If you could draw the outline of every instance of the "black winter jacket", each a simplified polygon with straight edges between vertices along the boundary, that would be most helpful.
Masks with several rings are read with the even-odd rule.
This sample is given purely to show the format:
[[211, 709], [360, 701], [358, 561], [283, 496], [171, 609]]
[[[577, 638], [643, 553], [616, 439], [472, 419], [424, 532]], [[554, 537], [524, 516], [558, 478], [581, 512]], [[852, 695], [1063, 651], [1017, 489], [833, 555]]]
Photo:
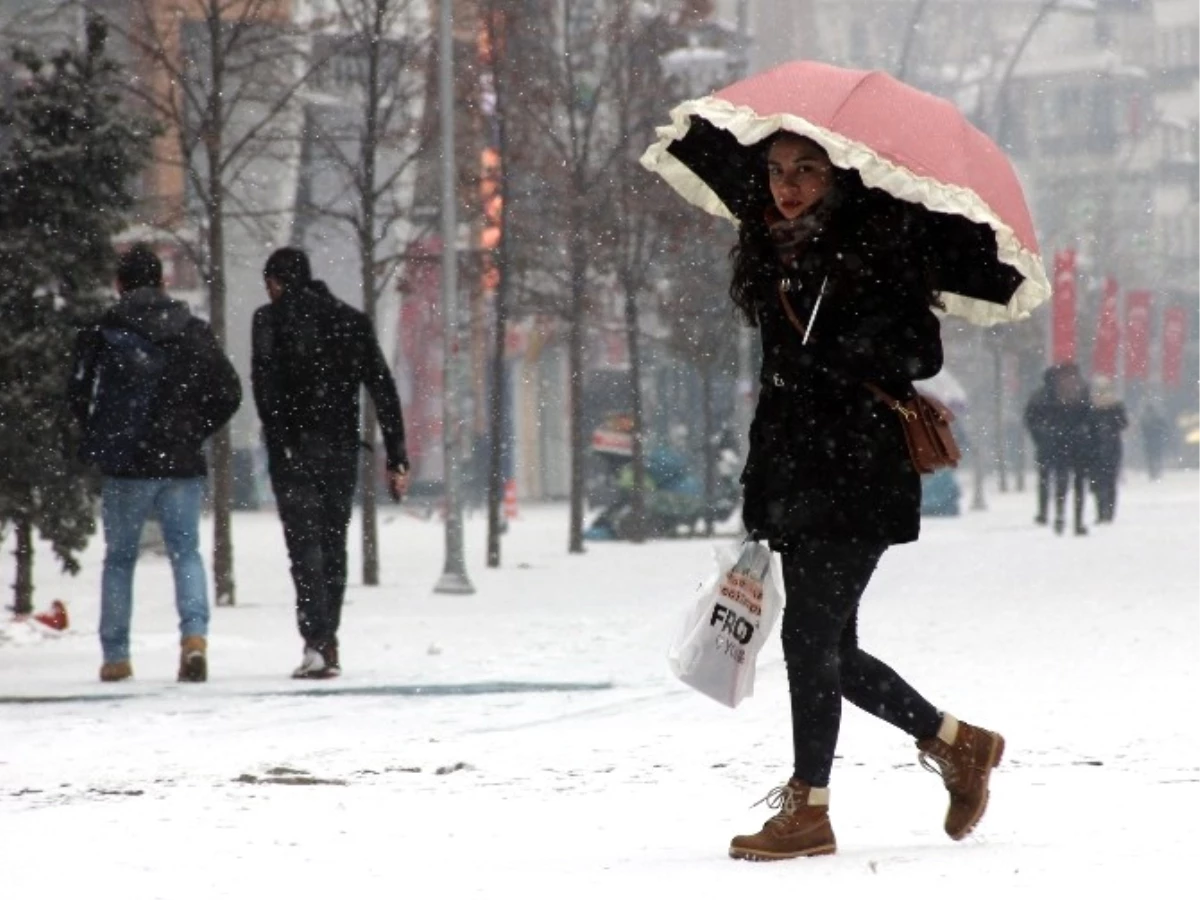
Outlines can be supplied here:
[[99, 322], [80, 331], [76, 341], [73, 366], [68, 386], [68, 399], [74, 416], [85, 425], [91, 409], [103, 328], [126, 327], [168, 351], [151, 424], [133, 463], [118, 470], [101, 470], [105, 476], [139, 478], [180, 478], [203, 477], [208, 473], [202, 443], [231, 418], [241, 404], [241, 385], [233, 365], [218, 344], [209, 324], [191, 314], [185, 303], [174, 301], [155, 288], [140, 288], [123, 294], [117, 303], [104, 312]]
[[1034, 392], [1026, 406], [1023, 418], [1034, 444], [1036, 460], [1041, 464], [1055, 468], [1064, 467], [1079, 471], [1086, 471], [1090, 461], [1091, 424], [1092, 416], [1090, 398], [1085, 394], [1073, 401], [1058, 399], [1052, 385], [1046, 384]]
[[939, 321], [918, 284], [920, 276], [902, 260], [869, 254], [852, 235], [839, 239], [825, 236], [826, 246], [802, 256], [785, 284], [792, 307], [801, 325], [808, 322], [823, 281], [826, 285], [807, 345], [784, 312], [777, 285], [764, 286], [756, 298], [763, 353], [760, 395], [750, 433], [750, 448], [742, 479], [744, 490], [743, 520], [748, 531], [780, 550], [805, 539], [856, 540], [885, 545], [917, 540], [920, 520], [921, 479], [910, 462], [899, 418], [863, 385], [869, 380], [897, 399], [911, 398], [914, 380], [932, 377], [941, 369], [943, 358]]
[[289, 291], [279, 300], [255, 310], [252, 329], [252, 386], [270, 461], [274, 462], [293, 455], [314, 456], [355, 454], [360, 446], [360, 386], [365, 386], [373, 401], [384, 438], [388, 470], [408, 468], [402, 412], [395, 384], [367, 316], [333, 296], [323, 282], [315, 281], [301, 289]]
[[1089, 425], [1089, 472], [1098, 476], [1115, 475], [1120, 471], [1122, 459], [1122, 433], [1128, 426], [1128, 417], [1123, 403], [1119, 402], [1092, 407]]

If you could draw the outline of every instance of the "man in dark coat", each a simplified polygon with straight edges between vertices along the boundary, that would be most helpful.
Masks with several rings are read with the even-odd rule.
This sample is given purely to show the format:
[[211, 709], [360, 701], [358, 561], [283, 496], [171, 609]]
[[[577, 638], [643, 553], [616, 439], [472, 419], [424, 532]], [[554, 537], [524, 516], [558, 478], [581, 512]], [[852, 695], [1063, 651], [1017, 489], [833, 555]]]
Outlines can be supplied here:
[[303, 659], [293, 678], [329, 678], [341, 673], [337, 638], [346, 584], [346, 542], [361, 443], [359, 394], [361, 385], [369, 392], [383, 433], [390, 490], [399, 501], [408, 485], [408, 464], [401, 407], [394, 381], [367, 316], [334, 297], [323, 282], [313, 280], [307, 255], [295, 248], [281, 248], [268, 258], [263, 275], [271, 301], [254, 312], [252, 340], [252, 384], [267, 450], [269, 471], [288, 549], [297, 597], [298, 626], [304, 641]]
[[218, 344], [209, 325], [163, 293], [161, 261], [148, 246], [138, 244], [121, 257], [116, 277], [120, 298], [95, 325], [79, 332], [67, 394], [73, 413], [84, 427], [83, 456], [97, 465], [103, 475], [102, 514], [106, 548], [102, 580], [100, 637], [103, 653], [100, 680], [119, 681], [132, 676], [129, 641], [133, 578], [142, 527], [152, 512], [159, 520], [173, 571], [181, 637], [180, 681], [200, 682], [207, 680], [206, 647], [209, 613], [204, 566], [199, 550], [199, 527], [207, 468], [202, 443], [233, 416], [241, 402], [241, 387], [235, 370]]
[[1087, 389], [1077, 365], [1071, 361], [1050, 366], [1043, 374], [1043, 385], [1030, 399], [1024, 412], [1024, 421], [1034, 443], [1038, 477], [1038, 511], [1035, 522], [1046, 525], [1048, 504], [1052, 485], [1055, 508], [1054, 529], [1061, 534], [1065, 527], [1065, 502], [1068, 491], [1074, 486], [1074, 522], [1076, 535], [1087, 535], [1083, 519], [1090, 435], [1091, 407]]

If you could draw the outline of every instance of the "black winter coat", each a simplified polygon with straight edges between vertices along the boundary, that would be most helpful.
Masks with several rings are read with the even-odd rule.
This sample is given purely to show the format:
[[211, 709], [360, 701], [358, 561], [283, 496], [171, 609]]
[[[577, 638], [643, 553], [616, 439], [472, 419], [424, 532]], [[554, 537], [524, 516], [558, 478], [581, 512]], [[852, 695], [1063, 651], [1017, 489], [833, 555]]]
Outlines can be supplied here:
[[322, 282], [315, 281], [300, 290], [290, 290], [279, 300], [255, 310], [252, 329], [252, 386], [270, 461], [297, 453], [311, 457], [356, 454], [360, 446], [360, 386], [365, 386], [373, 401], [384, 438], [388, 469], [397, 470], [408, 466], [401, 406], [393, 379], [367, 316], [333, 296]]
[[185, 303], [174, 301], [155, 288], [141, 288], [125, 293], [115, 305], [106, 310], [98, 323], [81, 331], [76, 340], [73, 369], [68, 386], [68, 399], [74, 416], [85, 425], [90, 414], [103, 328], [126, 327], [168, 351], [149, 431], [141, 441], [138, 454], [129, 465], [118, 470], [100, 469], [105, 476], [139, 478], [182, 478], [203, 477], [208, 473], [202, 443], [231, 418], [241, 404], [241, 385], [233, 365], [218, 344], [209, 324], [191, 314]]
[[913, 381], [934, 376], [943, 364], [940, 324], [918, 282], [921, 277], [902, 260], [868, 252], [853, 235], [839, 240], [832, 237], [801, 258], [786, 284], [791, 305], [801, 324], [807, 324], [823, 280], [828, 279], [807, 345], [784, 312], [776, 287], [765, 287], [756, 299], [763, 354], [760, 395], [750, 433], [750, 449], [743, 474], [745, 526], [752, 535], [768, 539], [777, 550], [811, 538], [891, 544], [915, 541], [919, 535], [921, 479], [910, 462], [899, 418], [863, 385], [870, 380], [899, 400], [913, 396]]
[[1122, 433], [1128, 426], [1128, 417], [1123, 403], [1118, 402], [1102, 406], [1094, 406], [1091, 411], [1090, 424], [1090, 460], [1089, 471], [1096, 476], [1114, 476], [1120, 471], [1122, 459]]
[[1031, 396], [1024, 413], [1024, 421], [1035, 447], [1036, 458], [1039, 463], [1053, 468], [1066, 467], [1076, 471], [1086, 471], [1090, 462], [1091, 424], [1092, 407], [1086, 394], [1073, 402], [1057, 399], [1053, 387], [1044, 385]]

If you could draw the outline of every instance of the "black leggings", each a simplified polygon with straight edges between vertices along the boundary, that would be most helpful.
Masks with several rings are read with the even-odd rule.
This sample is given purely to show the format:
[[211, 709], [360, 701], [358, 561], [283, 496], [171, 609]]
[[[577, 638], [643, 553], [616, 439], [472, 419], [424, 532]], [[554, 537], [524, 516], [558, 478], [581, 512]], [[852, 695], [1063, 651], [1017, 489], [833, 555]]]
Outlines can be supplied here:
[[920, 740], [937, 735], [941, 713], [886, 665], [858, 648], [857, 613], [860, 599], [886, 546], [853, 542], [810, 541], [782, 553], [786, 600], [781, 633], [790, 689], [794, 752], [794, 776], [813, 786], [827, 787], [839, 733], [842, 698]]

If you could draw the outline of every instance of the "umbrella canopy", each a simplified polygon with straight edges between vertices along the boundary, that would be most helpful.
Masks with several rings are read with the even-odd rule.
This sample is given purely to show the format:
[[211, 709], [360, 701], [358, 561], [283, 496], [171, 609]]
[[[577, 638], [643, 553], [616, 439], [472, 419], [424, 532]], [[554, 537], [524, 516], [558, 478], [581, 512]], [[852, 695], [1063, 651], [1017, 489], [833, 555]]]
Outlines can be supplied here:
[[710, 96], [685, 102], [671, 110], [671, 124], [657, 129], [658, 140], [644, 153], [640, 163], [663, 178], [685, 199], [712, 214], [736, 220], [761, 213], [770, 202], [762, 142], [780, 130], [802, 135], [823, 146], [835, 166], [857, 170], [864, 183], [921, 208], [939, 290], [949, 312], [983, 325], [1023, 319], [1051, 293], [1020, 181], [1004, 153], [950, 102], [918, 90], [882, 72], [852, 70], [814, 62], [791, 62], [738, 82]]

